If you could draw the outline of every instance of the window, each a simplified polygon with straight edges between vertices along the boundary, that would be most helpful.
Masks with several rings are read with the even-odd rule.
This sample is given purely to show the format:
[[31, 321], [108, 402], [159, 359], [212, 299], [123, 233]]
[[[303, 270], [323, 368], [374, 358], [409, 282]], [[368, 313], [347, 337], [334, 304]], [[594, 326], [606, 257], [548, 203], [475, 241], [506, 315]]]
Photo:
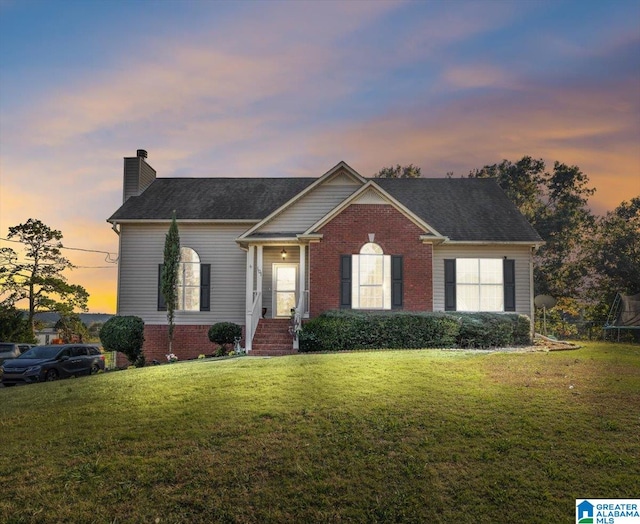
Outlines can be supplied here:
[[481, 311], [492, 312], [515, 311], [515, 266], [514, 260], [504, 259], [491, 259], [462, 258], [445, 260], [445, 310], [458, 311]]
[[177, 298], [177, 310], [192, 311], [197, 311], [201, 308], [199, 303], [200, 295], [200, 259], [195, 250], [187, 247], [181, 247], [180, 251], [181, 257], [180, 265], [178, 271]]
[[352, 285], [353, 309], [391, 309], [391, 269], [390, 256], [384, 255], [381, 247], [374, 243], [367, 243], [360, 249], [360, 255], [352, 255]]
[[[178, 271], [177, 298], [176, 311], [210, 311], [210, 264], [201, 264], [199, 254], [191, 248], [187, 247], [180, 247], [181, 259]], [[162, 264], [158, 265], [158, 311], [166, 311], [166, 306], [161, 291]]]

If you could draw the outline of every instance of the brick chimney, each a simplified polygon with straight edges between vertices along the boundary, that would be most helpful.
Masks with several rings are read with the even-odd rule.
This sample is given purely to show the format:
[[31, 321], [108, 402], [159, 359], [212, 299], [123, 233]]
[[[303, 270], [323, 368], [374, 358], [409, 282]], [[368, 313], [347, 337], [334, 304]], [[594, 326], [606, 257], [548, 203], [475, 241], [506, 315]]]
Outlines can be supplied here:
[[124, 164], [123, 199], [123, 204], [129, 197], [140, 195], [156, 178], [156, 171], [145, 161], [148, 155], [146, 150], [142, 149], [138, 149], [135, 157], [124, 157]]

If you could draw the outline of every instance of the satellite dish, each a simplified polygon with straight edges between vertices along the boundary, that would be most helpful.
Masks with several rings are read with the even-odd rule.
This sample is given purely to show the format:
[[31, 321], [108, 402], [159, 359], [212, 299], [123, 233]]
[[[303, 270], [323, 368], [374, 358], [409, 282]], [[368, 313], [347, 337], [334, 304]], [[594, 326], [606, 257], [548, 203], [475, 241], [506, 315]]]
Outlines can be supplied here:
[[537, 308], [542, 308], [543, 312], [543, 331], [545, 336], [547, 335], [546, 322], [546, 310], [552, 308], [556, 305], [557, 301], [554, 297], [547, 295], [539, 295], [534, 298], [534, 303]]
[[554, 297], [547, 295], [539, 295], [534, 298], [534, 303], [536, 307], [541, 308], [548, 309], [552, 308], [556, 305], [557, 301]]

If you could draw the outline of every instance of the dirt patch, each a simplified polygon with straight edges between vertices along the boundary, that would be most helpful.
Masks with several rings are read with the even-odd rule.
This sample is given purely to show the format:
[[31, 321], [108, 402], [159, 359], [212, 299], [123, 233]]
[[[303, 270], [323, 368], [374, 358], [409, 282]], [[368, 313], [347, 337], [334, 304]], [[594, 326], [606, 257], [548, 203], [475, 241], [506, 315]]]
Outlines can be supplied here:
[[537, 335], [534, 341], [534, 349], [541, 351], [562, 351], [579, 349], [581, 346], [575, 344], [570, 342], [554, 340], [549, 338]]

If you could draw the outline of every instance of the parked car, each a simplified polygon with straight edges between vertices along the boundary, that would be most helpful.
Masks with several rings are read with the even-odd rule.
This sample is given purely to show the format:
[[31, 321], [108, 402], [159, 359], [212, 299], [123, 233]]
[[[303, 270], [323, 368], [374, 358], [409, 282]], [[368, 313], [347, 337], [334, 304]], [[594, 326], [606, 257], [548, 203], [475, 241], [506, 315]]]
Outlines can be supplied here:
[[94, 374], [105, 369], [105, 357], [97, 345], [87, 344], [64, 344], [62, 345], [53, 345], [37, 346], [30, 349], [14, 359], [5, 361], [1, 366], [3, 371], [1, 381], [4, 386], [11, 386], [21, 383], [31, 383], [43, 381], [51, 381], [74, 376]]
[[21, 343], [5, 342], [0, 342], [0, 365], [6, 360], [16, 358], [26, 351], [30, 349], [35, 346], [32, 344]]

